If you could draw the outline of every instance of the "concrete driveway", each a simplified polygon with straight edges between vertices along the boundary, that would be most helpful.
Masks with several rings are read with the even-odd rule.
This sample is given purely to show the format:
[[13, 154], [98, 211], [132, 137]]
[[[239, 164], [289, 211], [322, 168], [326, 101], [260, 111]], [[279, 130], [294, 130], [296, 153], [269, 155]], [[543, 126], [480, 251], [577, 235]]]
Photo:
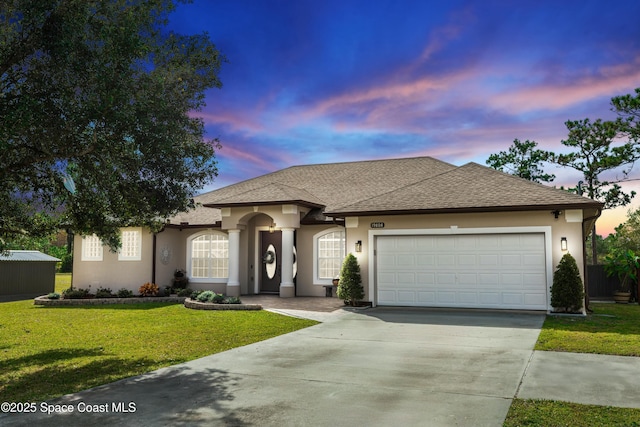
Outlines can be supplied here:
[[[0, 416], [0, 425], [125, 425], [148, 426], [168, 425], [301, 426], [469, 426], [501, 426], [517, 391], [544, 319], [544, 314], [504, 312], [376, 308], [364, 310], [335, 312], [333, 318], [325, 323], [286, 335], [64, 397], [48, 404], [73, 404], [74, 413], [65, 413]], [[86, 413], [86, 408], [109, 411], [100, 413]]]

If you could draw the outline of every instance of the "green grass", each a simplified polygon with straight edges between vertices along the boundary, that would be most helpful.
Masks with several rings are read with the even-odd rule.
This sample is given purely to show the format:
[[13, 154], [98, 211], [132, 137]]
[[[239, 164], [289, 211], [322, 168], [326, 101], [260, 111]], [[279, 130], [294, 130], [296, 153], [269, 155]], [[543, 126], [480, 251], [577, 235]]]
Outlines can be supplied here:
[[[590, 305], [594, 312], [584, 317], [547, 316], [534, 350], [588, 353], [629, 356], [640, 356], [640, 306], [635, 304], [594, 304]], [[514, 399], [505, 422], [503, 426], [570, 426], [574, 427], [591, 426], [640, 426], [640, 409], [622, 408], [542, 400], [528, 400]]]
[[32, 300], [0, 303], [0, 395], [4, 401], [39, 401], [78, 391], [110, 382], [270, 338], [316, 324], [318, 322], [284, 316], [265, 311], [210, 311], [190, 310], [179, 304], [154, 303], [100, 306], [54, 307], [34, 306]]
[[640, 356], [640, 305], [634, 304], [595, 304], [591, 304], [593, 313], [585, 317], [573, 317], [547, 316], [535, 347], [536, 350], [589, 353], [629, 356]]
[[55, 288], [55, 292], [60, 293], [60, 294], [71, 286], [71, 277], [72, 277], [71, 273], [57, 273], [56, 276]]
[[534, 426], [557, 427], [563, 426], [578, 427], [611, 426], [623, 426], [627, 427], [640, 426], [640, 409], [619, 408], [606, 406], [586, 405], [564, 402], [541, 400], [528, 400], [514, 399], [503, 426], [507, 427], [526, 426]]

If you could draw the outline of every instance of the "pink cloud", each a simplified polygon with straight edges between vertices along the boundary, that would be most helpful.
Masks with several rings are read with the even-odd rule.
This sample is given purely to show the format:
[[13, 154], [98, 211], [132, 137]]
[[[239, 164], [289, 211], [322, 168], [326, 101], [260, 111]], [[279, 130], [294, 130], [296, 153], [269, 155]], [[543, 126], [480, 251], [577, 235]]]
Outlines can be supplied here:
[[619, 64], [602, 68], [597, 75], [586, 75], [571, 82], [563, 82], [531, 86], [497, 94], [488, 98], [488, 103], [491, 107], [516, 113], [523, 113], [538, 110], [556, 110], [565, 108], [601, 97], [610, 97], [623, 94], [636, 87], [640, 84], [640, 57], [636, 57], [631, 63]]

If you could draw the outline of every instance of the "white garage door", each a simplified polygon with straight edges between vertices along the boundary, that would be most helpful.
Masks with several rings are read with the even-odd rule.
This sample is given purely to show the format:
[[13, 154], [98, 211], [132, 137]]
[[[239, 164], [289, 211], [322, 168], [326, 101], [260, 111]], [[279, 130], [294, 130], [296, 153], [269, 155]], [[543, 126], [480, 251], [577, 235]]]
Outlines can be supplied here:
[[377, 236], [376, 266], [377, 304], [382, 305], [485, 308], [524, 309], [547, 310], [547, 290], [545, 260], [545, 237], [543, 233], [528, 234], [437, 235], [397, 236]]

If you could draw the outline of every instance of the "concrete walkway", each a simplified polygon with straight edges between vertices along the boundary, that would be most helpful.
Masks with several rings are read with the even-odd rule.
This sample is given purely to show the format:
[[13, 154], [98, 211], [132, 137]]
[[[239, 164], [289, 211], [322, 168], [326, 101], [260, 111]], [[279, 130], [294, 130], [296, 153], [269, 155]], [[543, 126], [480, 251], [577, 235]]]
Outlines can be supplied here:
[[[371, 426], [501, 426], [514, 397], [552, 399], [590, 403], [629, 406], [637, 405], [640, 390], [632, 382], [640, 367], [637, 359], [532, 351], [545, 315], [539, 314], [506, 312], [378, 308], [364, 310], [344, 309], [325, 313], [325, 323], [289, 334], [67, 396], [48, 403], [72, 405], [73, 413], [34, 414], [0, 414], [0, 425], [63, 425], [67, 426], [120, 425], [153, 426], [159, 425], [310, 426], [366, 425]], [[628, 378], [617, 391], [608, 376], [609, 367], [624, 367], [621, 377]], [[107, 411], [87, 413], [86, 408]], [[294, 309], [271, 307], [281, 312]]]

